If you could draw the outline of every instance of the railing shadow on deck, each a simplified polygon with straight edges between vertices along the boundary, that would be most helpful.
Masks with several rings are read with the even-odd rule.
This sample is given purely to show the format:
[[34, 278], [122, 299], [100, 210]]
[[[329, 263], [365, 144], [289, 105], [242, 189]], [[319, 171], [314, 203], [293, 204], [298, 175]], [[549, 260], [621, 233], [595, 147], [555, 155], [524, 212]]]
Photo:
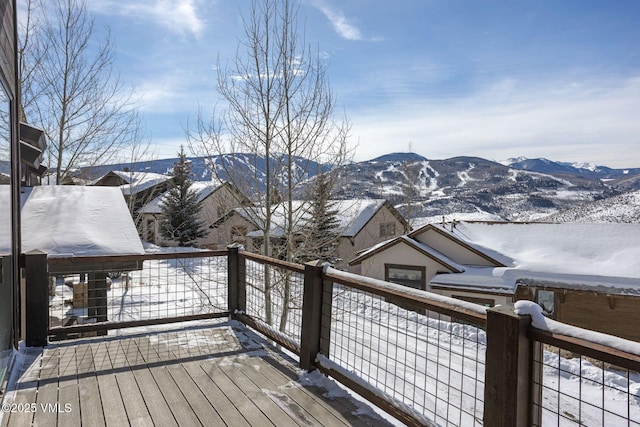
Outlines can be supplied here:
[[[228, 251], [118, 258], [84, 260], [86, 267], [99, 262], [101, 275], [96, 280], [98, 304], [90, 314], [103, 316], [102, 321], [86, 325], [43, 327], [42, 319], [26, 323], [27, 345], [42, 345], [50, 334], [85, 333], [123, 327], [199, 318], [229, 317], [242, 322], [298, 357], [299, 366], [307, 370], [318, 369], [408, 425], [478, 426], [573, 425], [604, 425], [612, 421], [640, 426], [640, 352], [614, 337], [609, 346], [533, 328], [530, 316], [518, 316], [510, 306], [489, 308], [339, 271], [325, 265], [293, 264], [246, 252], [238, 247], [230, 247]], [[154, 296], [167, 294], [173, 300], [188, 299], [190, 295], [207, 296], [201, 312], [165, 310], [170, 315], [118, 322], [104, 318], [110, 304], [105, 299], [106, 273], [114, 271], [144, 271], [147, 263], [154, 265], [148, 279], [151, 284], [154, 273], [163, 278]], [[49, 275], [67, 273], [63, 266], [84, 264], [82, 260], [49, 260], [49, 268], [42, 253], [27, 256], [27, 316], [42, 312], [43, 299], [40, 294], [48, 291]], [[172, 286], [172, 280], [191, 290], [185, 292], [177, 288], [163, 294], [161, 289]], [[179, 259], [201, 260], [191, 267], [180, 264]], [[596, 403], [592, 402], [592, 389], [604, 390]], [[592, 365], [601, 370], [594, 374]], [[153, 303], [165, 304], [151, 297]]]

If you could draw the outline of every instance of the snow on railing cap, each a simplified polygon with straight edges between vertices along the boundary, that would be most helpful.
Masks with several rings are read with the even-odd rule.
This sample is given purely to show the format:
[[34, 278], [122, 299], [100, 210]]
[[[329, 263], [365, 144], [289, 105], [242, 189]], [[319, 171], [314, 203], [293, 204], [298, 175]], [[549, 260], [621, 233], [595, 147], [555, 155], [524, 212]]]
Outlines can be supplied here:
[[515, 313], [521, 316], [527, 315], [531, 316], [533, 326], [538, 329], [554, 333], [584, 340], [640, 356], [640, 343], [633, 341], [610, 335], [565, 324], [544, 316], [542, 307], [534, 302], [526, 300], [515, 301]]

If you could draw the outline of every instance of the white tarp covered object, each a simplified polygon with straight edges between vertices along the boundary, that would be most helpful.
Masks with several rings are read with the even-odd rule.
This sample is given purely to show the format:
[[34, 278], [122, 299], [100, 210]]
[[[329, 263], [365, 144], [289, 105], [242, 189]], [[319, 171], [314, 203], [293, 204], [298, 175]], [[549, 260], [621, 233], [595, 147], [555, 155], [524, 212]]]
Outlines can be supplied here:
[[[144, 249], [120, 189], [116, 187], [53, 186], [39, 186], [21, 189], [22, 252], [40, 250], [55, 256], [83, 256], [144, 254]], [[8, 208], [0, 211], [0, 253], [9, 253], [11, 228]], [[8, 206], [10, 199], [8, 186], [0, 186], [0, 205]]]

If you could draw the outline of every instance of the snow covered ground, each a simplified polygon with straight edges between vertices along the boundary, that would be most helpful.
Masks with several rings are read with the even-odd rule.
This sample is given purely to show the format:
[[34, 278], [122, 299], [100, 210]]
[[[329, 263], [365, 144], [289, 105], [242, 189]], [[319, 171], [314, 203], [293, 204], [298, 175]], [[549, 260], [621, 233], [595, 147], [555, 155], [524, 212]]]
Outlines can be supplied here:
[[[331, 334], [330, 360], [413, 410], [443, 426], [482, 426], [484, 384], [485, 332], [479, 328], [455, 322], [443, 316], [425, 315], [401, 308], [374, 295], [336, 285], [334, 289]], [[543, 356], [543, 425], [619, 425], [620, 420], [628, 417], [633, 425], [640, 425], [640, 374], [617, 370], [584, 358], [576, 358], [548, 347]], [[125, 275], [113, 280], [109, 292], [108, 317], [112, 320], [133, 320], [195, 314], [211, 310], [226, 311], [226, 258], [212, 258], [206, 263], [189, 259], [145, 261], [144, 271], [130, 273], [128, 283]], [[291, 281], [296, 297], [289, 303], [293, 306], [285, 332], [298, 341], [301, 323], [299, 313], [301, 281], [297, 278]], [[86, 310], [70, 307], [65, 301], [73, 298], [71, 288], [59, 283], [51, 300], [52, 310], [82, 316]], [[254, 289], [250, 293], [247, 311], [261, 311], [264, 305], [261, 292]], [[250, 281], [258, 282], [265, 272], [254, 265]], [[279, 330], [280, 312], [276, 308], [272, 327]], [[282, 304], [282, 292], [271, 294], [275, 305]]]
[[[227, 311], [227, 257], [199, 258], [154, 259], [144, 261], [144, 269], [122, 274], [109, 280], [107, 315], [109, 321], [118, 322], [186, 316], [215, 312]], [[87, 286], [80, 283], [80, 275], [65, 278], [65, 284], [59, 283], [55, 291], [55, 296], [50, 299], [50, 314], [61, 319], [75, 317], [79, 323], [83, 323], [87, 315], [87, 308], [77, 303], [78, 299], [77, 294], [75, 302], [73, 287]]]

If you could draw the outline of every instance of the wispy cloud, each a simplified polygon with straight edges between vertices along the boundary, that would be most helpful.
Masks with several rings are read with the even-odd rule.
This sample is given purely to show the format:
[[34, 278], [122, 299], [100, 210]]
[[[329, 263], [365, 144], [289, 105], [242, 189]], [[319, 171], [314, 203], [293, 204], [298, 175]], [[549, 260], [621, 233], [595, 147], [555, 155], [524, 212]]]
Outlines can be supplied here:
[[141, 19], [153, 21], [164, 27], [173, 33], [181, 35], [191, 34], [196, 37], [200, 36], [205, 26], [204, 20], [200, 18], [197, 8], [199, 0], [136, 0], [124, 2], [116, 0], [93, 0], [87, 3], [93, 11], [108, 15], [115, 15], [126, 16], [136, 19]]
[[[180, 70], [169, 71], [162, 74], [154, 76], [148, 76], [136, 84], [136, 92], [141, 98], [139, 107], [142, 112], [146, 114], [155, 113], [163, 114], [172, 113], [179, 111], [184, 112], [195, 111], [199, 100], [208, 104], [213, 103], [216, 96], [211, 83], [207, 79], [197, 78], [193, 76], [188, 76], [191, 78], [185, 78], [185, 74]], [[179, 120], [186, 118], [186, 113], [184, 117], [180, 117]]]
[[361, 31], [343, 14], [343, 12], [332, 8], [322, 0], [317, 0], [312, 2], [312, 5], [322, 12], [329, 20], [337, 33], [343, 38], [349, 40], [363, 40], [364, 38]]
[[626, 79], [583, 83], [563, 83], [529, 86], [513, 81], [503, 81], [465, 98], [453, 98], [437, 102], [421, 99], [405, 99], [403, 103], [393, 103], [376, 110], [362, 110], [350, 115], [353, 126], [353, 136], [359, 140], [358, 159], [367, 159], [388, 152], [389, 146], [408, 147], [410, 141], [415, 151], [429, 158], [439, 159], [462, 155], [474, 155], [499, 160], [522, 155], [528, 157], [544, 157], [561, 161], [585, 161], [613, 167], [636, 167], [640, 162], [640, 154], [637, 149], [640, 144], [640, 123], [635, 116], [640, 109], [640, 77]]

